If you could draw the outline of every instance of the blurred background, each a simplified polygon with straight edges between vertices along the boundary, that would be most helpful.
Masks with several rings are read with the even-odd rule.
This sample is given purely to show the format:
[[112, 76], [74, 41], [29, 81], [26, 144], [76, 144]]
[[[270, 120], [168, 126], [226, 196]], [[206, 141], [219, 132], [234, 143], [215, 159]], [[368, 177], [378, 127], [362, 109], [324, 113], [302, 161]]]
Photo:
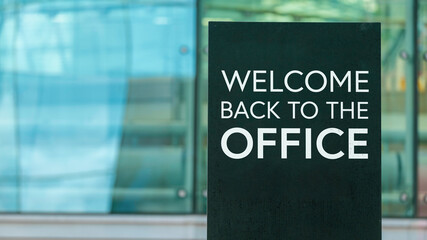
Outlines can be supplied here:
[[427, 0], [152, 0], [0, 0], [0, 213], [0, 239], [204, 239], [206, 234], [207, 130], [207, 78], [208, 58], [207, 27], [209, 21], [332, 22], [382, 22], [382, 203], [384, 239], [427, 239], [427, 121]]

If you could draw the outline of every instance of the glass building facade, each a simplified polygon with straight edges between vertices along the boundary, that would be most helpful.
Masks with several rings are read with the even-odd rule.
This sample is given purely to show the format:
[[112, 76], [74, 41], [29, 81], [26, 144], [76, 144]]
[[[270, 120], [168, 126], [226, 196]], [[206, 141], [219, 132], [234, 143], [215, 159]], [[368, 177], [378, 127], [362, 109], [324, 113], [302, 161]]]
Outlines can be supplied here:
[[427, 217], [427, 1], [423, 0], [316, 0], [155, 0], [51, 0], [0, 0], [0, 212], [15, 213], [169, 213], [189, 214], [206, 212], [207, 152], [207, 80], [208, 56], [207, 29], [209, 21], [330, 22], [382, 22], [382, 205], [384, 217]]

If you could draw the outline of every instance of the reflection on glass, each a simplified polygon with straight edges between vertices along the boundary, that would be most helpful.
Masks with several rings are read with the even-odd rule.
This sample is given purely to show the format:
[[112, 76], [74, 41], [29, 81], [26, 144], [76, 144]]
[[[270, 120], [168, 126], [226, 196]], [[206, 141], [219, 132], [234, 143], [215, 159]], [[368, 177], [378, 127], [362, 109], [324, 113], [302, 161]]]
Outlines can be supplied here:
[[15, 4], [0, 1], [0, 132], [2, 137], [0, 141], [0, 211], [11, 212], [191, 212], [193, 132], [192, 127], [193, 87], [195, 70], [194, 5], [193, 1], [164, 2], [160, 5], [139, 3], [125, 4], [119, 1], [11, 1]]
[[[210, 20], [263, 21], [382, 21], [382, 119], [383, 135], [382, 158], [383, 216], [413, 216], [413, 160], [407, 149], [413, 148], [406, 142], [411, 136], [406, 124], [412, 119], [406, 106], [408, 70], [411, 64], [404, 52], [407, 36], [408, 2], [403, 0], [388, 1], [314, 0], [201, 0], [199, 6], [199, 31], [196, 37], [196, 2], [191, 0], [143, 1], [108, 1], [90, 0], [76, 1], [56, 0], [48, 1], [0, 0], [0, 212], [112, 212], [173, 213], [206, 212], [207, 86], [207, 25]], [[420, 135], [419, 162], [419, 201], [426, 195], [427, 155], [424, 132], [426, 124], [426, 60], [421, 59], [418, 85], [420, 97], [419, 131]], [[426, 52], [426, 25], [419, 24], [421, 54]], [[199, 42], [197, 88], [195, 92], [196, 38]], [[420, 215], [427, 216], [426, 204], [419, 203]], [[420, 13], [426, 12], [426, 1], [420, 1]], [[193, 169], [194, 156], [197, 160], [197, 169]], [[420, 14], [421, 22], [425, 21], [425, 14]]]

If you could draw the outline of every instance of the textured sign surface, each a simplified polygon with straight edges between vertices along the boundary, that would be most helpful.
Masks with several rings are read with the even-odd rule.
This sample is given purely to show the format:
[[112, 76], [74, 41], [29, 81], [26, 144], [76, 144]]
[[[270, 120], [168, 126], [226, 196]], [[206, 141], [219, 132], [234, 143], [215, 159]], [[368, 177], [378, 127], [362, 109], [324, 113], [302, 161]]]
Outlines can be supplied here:
[[381, 239], [381, 188], [380, 95], [380, 23], [249, 23], [209, 22], [209, 73], [208, 192], [208, 240], [289, 239], [356, 240]]

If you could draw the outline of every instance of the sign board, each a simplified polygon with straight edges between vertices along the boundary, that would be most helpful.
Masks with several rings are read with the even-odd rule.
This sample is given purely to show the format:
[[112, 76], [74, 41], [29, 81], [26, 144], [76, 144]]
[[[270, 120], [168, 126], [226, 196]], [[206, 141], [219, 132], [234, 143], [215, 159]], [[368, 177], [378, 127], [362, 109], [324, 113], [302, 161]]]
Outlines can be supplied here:
[[301, 239], [342, 240], [381, 239], [381, 150], [380, 23], [270, 23], [210, 22], [209, 27], [208, 194], [208, 240], [265, 239]]

